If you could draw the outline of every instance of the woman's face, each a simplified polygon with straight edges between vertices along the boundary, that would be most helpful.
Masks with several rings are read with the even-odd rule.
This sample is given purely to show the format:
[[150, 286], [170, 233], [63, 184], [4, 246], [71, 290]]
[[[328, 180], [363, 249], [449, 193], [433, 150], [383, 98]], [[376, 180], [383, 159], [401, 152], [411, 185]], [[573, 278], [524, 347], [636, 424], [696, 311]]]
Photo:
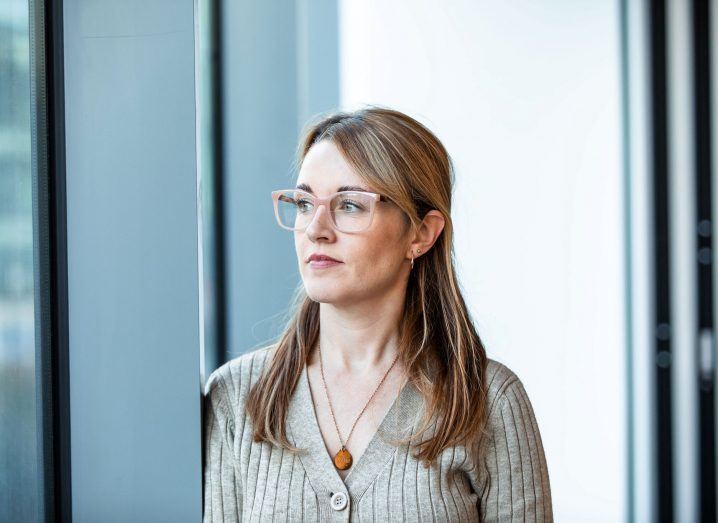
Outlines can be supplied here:
[[[391, 202], [377, 202], [369, 229], [356, 233], [342, 233], [333, 227], [330, 214], [325, 206], [318, 206], [311, 222], [304, 231], [294, 233], [295, 243], [300, 272], [308, 296], [315, 301], [340, 305], [349, 305], [378, 298], [405, 285], [408, 279], [411, 241], [408, 224], [399, 208]], [[309, 187], [315, 196], [324, 197], [338, 191], [340, 186], [358, 186], [369, 192], [375, 192], [354, 172], [335, 145], [328, 139], [314, 144], [304, 158], [297, 182]], [[307, 259], [315, 253], [329, 256], [341, 262], [325, 268], [313, 266]]]

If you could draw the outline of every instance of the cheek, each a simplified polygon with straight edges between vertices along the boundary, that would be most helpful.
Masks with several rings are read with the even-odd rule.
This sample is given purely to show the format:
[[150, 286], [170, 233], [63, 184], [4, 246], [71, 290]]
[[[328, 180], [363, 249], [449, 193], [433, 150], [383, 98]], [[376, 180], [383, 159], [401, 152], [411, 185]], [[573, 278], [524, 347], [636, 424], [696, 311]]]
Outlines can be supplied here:
[[303, 261], [303, 257], [308, 255], [315, 250], [308, 239], [300, 234], [295, 232], [294, 241], [295, 251], [299, 262]]
[[392, 277], [400, 268], [403, 255], [403, 248], [401, 243], [398, 238], [392, 237], [382, 236], [361, 246], [355, 253], [355, 258], [357, 270], [363, 278], [374, 280]]

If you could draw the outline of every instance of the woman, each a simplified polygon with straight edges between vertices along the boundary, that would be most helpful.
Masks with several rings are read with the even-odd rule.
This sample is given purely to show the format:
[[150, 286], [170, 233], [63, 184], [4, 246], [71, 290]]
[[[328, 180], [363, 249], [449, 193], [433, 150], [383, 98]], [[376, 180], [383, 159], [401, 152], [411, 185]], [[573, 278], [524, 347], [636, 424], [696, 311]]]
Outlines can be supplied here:
[[276, 222], [293, 233], [301, 280], [292, 317], [278, 342], [232, 359], [213, 372], [206, 385], [204, 520], [469, 521], [552, 521], [551, 491], [541, 436], [523, 384], [509, 368], [488, 358], [465, 305], [454, 269], [450, 210], [454, 174], [451, 160], [439, 140], [419, 122], [398, 111], [373, 106], [351, 113], [336, 113], [309, 125], [297, 151], [299, 171], [296, 188], [272, 192]]

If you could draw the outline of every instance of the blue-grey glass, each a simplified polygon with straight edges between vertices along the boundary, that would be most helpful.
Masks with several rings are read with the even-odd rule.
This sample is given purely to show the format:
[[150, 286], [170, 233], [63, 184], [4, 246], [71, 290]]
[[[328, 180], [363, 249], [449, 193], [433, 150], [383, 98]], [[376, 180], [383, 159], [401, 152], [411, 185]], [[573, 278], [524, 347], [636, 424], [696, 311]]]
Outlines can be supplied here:
[[29, 58], [29, 2], [25, 0], [3, 0], [0, 4], [0, 521], [37, 521], [37, 507], [38, 485], [36, 440], [35, 399], [35, 345], [34, 322], [32, 228], [30, 79]]

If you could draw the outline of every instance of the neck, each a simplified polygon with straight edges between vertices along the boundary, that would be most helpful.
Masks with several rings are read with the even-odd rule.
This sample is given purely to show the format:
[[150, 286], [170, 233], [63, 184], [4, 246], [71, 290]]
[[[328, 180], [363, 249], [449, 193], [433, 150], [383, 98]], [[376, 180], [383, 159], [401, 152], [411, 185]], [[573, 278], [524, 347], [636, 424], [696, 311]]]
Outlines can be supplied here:
[[[355, 304], [350, 309], [337, 307], [327, 303], [320, 304], [320, 330], [319, 341], [324, 369], [335, 375], [364, 375], [379, 369], [386, 370], [398, 354], [399, 324], [404, 304], [404, 295], [383, 300], [379, 303]], [[310, 357], [310, 361], [318, 361], [318, 355], [315, 349]]]

